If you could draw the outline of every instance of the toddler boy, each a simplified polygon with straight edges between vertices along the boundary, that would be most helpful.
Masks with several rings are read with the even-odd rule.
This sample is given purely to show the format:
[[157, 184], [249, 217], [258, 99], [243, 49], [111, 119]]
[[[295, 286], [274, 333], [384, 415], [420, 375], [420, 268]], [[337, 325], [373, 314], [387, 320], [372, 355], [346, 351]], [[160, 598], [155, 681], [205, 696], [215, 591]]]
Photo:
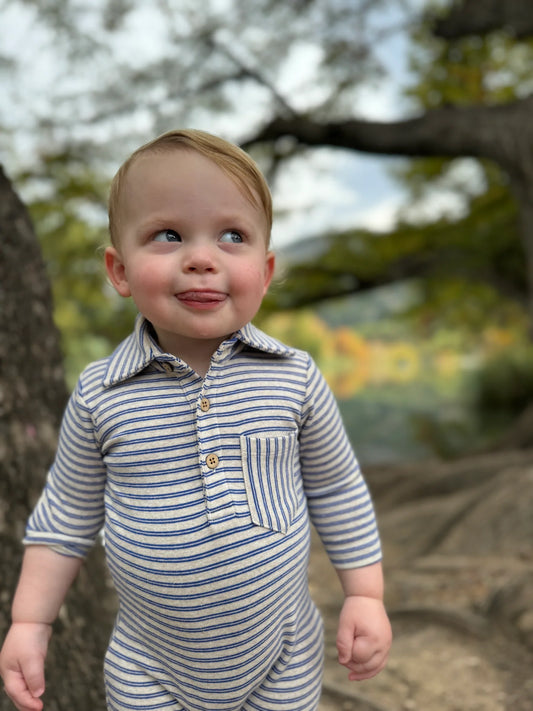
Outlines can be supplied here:
[[134, 331], [110, 356], [85, 368], [64, 415], [57, 454], [41, 497], [27, 525], [22, 572], [13, 604], [13, 622], [0, 657], [0, 669], [7, 692], [20, 711], [41, 711], [44, 686], [44, 661], [52, 623], [86, 554], [103, 528], [108, 565], [119, 596], [119, 608], [105, 661], [106, 700], [110, 711], [139, 708], [175, 711], [314, 711], [320, 697], [323, 645], [321, 620], [307, 590], [310, 520], [315, 524], [345, 591], [337, 642], [339, 659], [354, 680], [368, 679], [384, 667], [392, 638], [384, 607], [380, 546], [372, 504], [331, 393], [308, 354], [286, 346], [250, 325], [274, 274], [274, 256], [268, 247], [273, 213], [269, 189], [254, 162], [241, 149], [206, 133], [189, 130], [169, 132], [137, 150], [122, 166], [112, 182], [109, 211], [111, 242], [105, 253], [106, 272], [120, 295], [133, 298], [139, 312]]

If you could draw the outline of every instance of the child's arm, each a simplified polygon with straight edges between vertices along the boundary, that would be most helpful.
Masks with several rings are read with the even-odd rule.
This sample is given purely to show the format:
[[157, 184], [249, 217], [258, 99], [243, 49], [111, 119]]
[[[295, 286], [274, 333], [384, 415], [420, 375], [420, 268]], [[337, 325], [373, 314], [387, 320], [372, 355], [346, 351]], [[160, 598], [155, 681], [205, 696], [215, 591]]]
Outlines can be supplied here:
[[336, 569], [345, 594], [345, 600], [340, 616], [337, 638], [337, 646], [339, 662], [348, 668], [350, 680], [362, 680], [370, 678], [382, 670], [386, 663], [392, 640], [391, 627], [383, 603], [383, 580], [381, 564], [377, 563], [365, 567], [345, 570]]
[[12, 608], [12, 624], [0, 653], [0, 674], [4, 682], [6, 692], [19, 711], [41, 711], [43, 704], [40, 698], [45, 689], [44, 675], [44, 662], [51, 633], [51, 624], [55, 619], [68, 590], [76, 576], [82, 563], [82, 559], [59, 554], [45, 546], [27, 546], [24, 556], [22, 569]]

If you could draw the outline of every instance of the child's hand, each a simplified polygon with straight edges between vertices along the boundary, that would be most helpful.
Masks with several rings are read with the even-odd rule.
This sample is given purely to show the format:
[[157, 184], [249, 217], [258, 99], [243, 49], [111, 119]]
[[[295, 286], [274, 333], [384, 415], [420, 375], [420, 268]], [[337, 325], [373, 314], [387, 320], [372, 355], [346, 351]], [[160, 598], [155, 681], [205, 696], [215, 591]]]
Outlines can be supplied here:
[[44, 671], [44, 663], [51, 634], [51, 625], [42, 623], [18, 622], [12, 624], [0, 653], [0, 674], [4, 682], [5, 691], [19, 711], [41, 711], [44, 702], [39, 698], [43, 693], [45, 688]]
[[340, 663], [350, 670], [349, 679], [358, 681], [371, 678], [383, 669], [386, 663], [392, 640], [392, 633], [389, 621], [383, 604], [380, 599], [356, 595], [350, 595], [345, 598], [344, 606], [341, 611], [337, 639], [338, 658]]

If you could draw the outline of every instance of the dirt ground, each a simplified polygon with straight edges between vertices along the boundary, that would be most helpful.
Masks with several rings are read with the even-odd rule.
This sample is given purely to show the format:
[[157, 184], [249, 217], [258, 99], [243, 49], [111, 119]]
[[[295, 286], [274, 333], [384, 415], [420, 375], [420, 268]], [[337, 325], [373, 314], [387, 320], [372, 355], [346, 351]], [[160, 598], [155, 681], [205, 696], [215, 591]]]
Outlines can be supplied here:
[[311, 591], [324, 616], [326, 635], [326, 666], [321, 711], [533, 711], [533, 451], [515, 451], [475, 457], [448, 464], [428, 463], [365, 472], [375, 500], [382, 535], [386, 580], [386, 601], [395, 634], [388, 667], [374, 679], [363, 682], [349, 682], [346, 670], [337, 663], [335, 644], [337, 617], [342, 600], [341, 588], [319, 541], [315, 538], [310, 573]]

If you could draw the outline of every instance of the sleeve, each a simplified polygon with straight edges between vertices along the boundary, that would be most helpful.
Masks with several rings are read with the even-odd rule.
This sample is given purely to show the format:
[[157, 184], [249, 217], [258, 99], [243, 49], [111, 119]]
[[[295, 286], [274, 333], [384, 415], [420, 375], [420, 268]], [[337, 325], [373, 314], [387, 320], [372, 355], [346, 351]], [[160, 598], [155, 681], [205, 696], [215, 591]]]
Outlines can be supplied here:
[[334, 397], [329, 386], [310, 357], [304, 417], [300, 434], [300, 459], [304, 489], [307, 499], [310, 516], [334, 567], [341, 569], [362, 567], [381, 561], [381, 547], [375, 514], [369, 491], [348, 438]]
[[23, 544], [28, 545], [47, 545], [63, 555], [86, 557], [104, 523], [104, 495], [106, 472], [95, 435], [92, 416], [82, 397], [80, 383], [77, 387], [70, 399], [63, 417], [55, 461], [50, 469], [44, 489], [28, 521]]

